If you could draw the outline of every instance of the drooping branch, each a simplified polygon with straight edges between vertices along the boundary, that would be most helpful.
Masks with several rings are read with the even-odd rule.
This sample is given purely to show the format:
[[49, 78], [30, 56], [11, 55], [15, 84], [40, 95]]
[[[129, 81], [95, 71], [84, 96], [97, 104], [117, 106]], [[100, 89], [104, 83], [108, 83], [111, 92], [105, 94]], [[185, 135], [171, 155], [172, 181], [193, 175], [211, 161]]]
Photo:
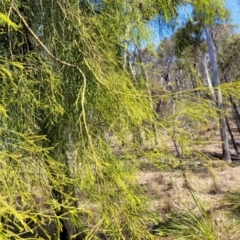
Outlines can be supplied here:
[[[36, 41], [52, 59], [61, 64], [72, 68], [77, 69], [77, 70], [83, 78], [83, 85], [82, 90], [83, 94], [81, 103], [83, 111], [82, 112], [85, 125], [86, 130], [87, 128], [85, 118], [84, 103], [84, 99], [86, 88], [87, 81], [84, 72], [76, 65], [62, 60], [58, 58], [53, 54], [50, 51], [29, 26], [24, 17], [14, 5], [12, 7], [22, 21], [27, 30], [29, 31], [32, 36]], [[77, 99], [78, 102], [79, 97], [79, 93]]]
[[69, 63], [69, 62], [64, 61], [60, 59], [55, 56], [50, 51], [45, 45], [34, 32], [30, 27], [26, 21], [24, 17], [14, 5], [12, 7], [13, 9], [17, 14], [22, 21], [22, 22], [32, 36], [36, 41], [44, 50], [49, 56], [57, 62], [65, 66], [71, 67], [77, 69], [80, 74], [81, 74], [84, 79], [85, 81], [86, 79], [85, 74], [83, 72], [77, 65]]

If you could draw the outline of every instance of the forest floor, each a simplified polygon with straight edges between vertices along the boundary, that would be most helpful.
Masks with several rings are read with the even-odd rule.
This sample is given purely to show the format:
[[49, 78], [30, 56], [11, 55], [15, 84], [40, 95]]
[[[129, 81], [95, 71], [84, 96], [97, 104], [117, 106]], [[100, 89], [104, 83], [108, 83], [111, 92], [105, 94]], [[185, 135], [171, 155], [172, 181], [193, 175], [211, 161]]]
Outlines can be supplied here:
[[[230, 210], [228, 203], [225, 198], [229, 193], [233, 193], [239, 191], [240, 171], [240, 166], [235, 167], [214, 168], [214, 177], [208, 170], [204, 169], [197, 172], [189, 172], [187, 176], [190, 184], [192, 193], [193, 193], [203, 208], [205, 213], [210, 213], [211, 215], [212, 222], [214, 222], [215, 228], [221, 235], [218, 239], [224, 239], [228, 240], [232, 239], [236, 240], [240, 239], [240, 235], [239, 226], [234, 229], [234, 225], [237, 220]], [[153, 210], [157, 212], [163, 222], [168, 220], [172, 215], [185, 213], [196, 214], [196, 216], [200, 216], [202, 212], [192, 196], [185, 183], [181, 172], [178, 171], [168, 172], [151, 171], [147, 172], [146, 171], [139, 176], [144, 187], [146, 195], [151, 199], [150, 203]], [[161, 231], [161, 225], [159, 225], [158, 231]], [[158, 239], [163, 239], [162, 237]]]
[[[230, 203], [225, 199], [232, 193], [239, 193], [239, 201], [240, 199], [240, 161], [234, 161], [230, 164], [216, 158], [211, 158], [210, 162], [206, 165], [199, 161], [192, 162], [184, 167], [184, 170], [180, 168], [165, 170], [167, 169], [160, 169], [148, 163], [146, 159], [142, 161], [142, 165], [141, 170], [138, 176], [139, 182], [143, 188], [145, 193], [150, 199], [150, 205], [153, 210], [157, 212], [163, 222], [170, 216], [181, 213], [191, 213], [199, 216], [203, 212], [211, 214], [211, 218], [217, 235], [216, 239], [236, 240], [240, 238], [240, 226], [236, 224], [236, 218], [230, 208]], [[218, 133], [214, 134], [214, 138], [219, 142], [215, 142], [207, 147], [205, 146], [203, 150], [211, 154], [217, 154], [221, 155], [221, 144], [219, 141], [220, 137]], [[197, 238], [192, 237], [187, 239], [213, 239], [201, 237]], [[231, 154], [235, 152], [231, 145]], [[161, 227], [159, 227], [158, 231], [161, 231]], [[162, 237], [158, 239], [166, 239]], [[176, 239], [170, 237], [169, 239]]]

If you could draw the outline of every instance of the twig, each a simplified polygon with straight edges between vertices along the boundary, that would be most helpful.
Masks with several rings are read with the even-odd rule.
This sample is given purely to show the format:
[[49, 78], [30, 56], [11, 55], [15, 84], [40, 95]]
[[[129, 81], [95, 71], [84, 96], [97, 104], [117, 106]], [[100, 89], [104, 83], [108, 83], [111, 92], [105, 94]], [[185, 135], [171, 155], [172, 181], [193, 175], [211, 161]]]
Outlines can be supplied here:
[[[12, 61], [13, 60], [12, 45], [10, 39], [10, 29], [8, 24], [7, 33], [9, 39], [8, 43], [9, 41], [9, 50]], [[14, 1], [15, 0], [12, 0], [11, 3], [8, 13], [8, 18], [10, 18], [11, 12], [13, 7]]]
[[[25, 19], [19, 11], [15, 6], [12, 6], [12, 7], [22, 21], [22, 22], [26, 28], [30, 33], [32, 36], [36, 41], [44, 50], [47, 54], [48, 55], [57, 62], [65, 66], [71, 67], [77, 69], [78, 72], [82, 75], [83, 79], [82, 93], [82, 97], [81, 101], [82, 111], [81, 115], [83, 115], [83, 119], [86, 131], [88, 132], [88, 130], [86, 120], [86, 116], [84, 108], [84, 101], [86, 89], [87, 82], [86, 77], [82, 70], [76, 65], [62, 60], [53, 55], [49, 50], [39, 38], [33, 31], [29, 26]], [[88, 138], [90, 138], [89, 136], [88, 134]]]
[[62, 60], [53, 55], [44, 44], [33, 31], [29, 26], [25, 19], [19, 11], [13, 4], [12, 7], [22, 21], [24, 25], [25, 26], [32, 36], [37, 42], [44, 50], [49, 56], [57, 62], [63, 65], [71, 67], [77, 69], [82, 76], [83, 76], [85, 82], [86, 80], [86, 79], [85, 75], [81, 69], [76, 65]]

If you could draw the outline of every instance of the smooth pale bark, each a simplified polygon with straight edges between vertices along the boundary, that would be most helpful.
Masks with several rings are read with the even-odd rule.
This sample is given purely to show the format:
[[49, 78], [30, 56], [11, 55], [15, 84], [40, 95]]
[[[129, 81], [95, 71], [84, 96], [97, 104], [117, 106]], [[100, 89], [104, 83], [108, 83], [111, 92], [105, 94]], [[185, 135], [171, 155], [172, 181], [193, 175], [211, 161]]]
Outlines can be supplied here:
[[209, 90], [211, 94], [212, 98], [212, 100], [216, 102], [216, 98], [213, 86], [212, 85], [212, 81], [210, 76], [209, 71], [207, 64], [207, 60], [206, 57], [203, 61], [204, 69], [206, 74], [208, 87], [209, 87]]
[[[220, 131], [222, 143], [223, 159], [229, 162], [231, 162], [231, 157], [228, 140], [227, 132], [227, 128], [226, 121], [224, 113], [224, 109], [222, 101], [222, 95], [220, 87], [217, 91], [216, 104], [220, 111]], [[218, 87], [220, 86], [220, 80], [219, 80], [217, 64], [215, 50], [212, 37], [211, 35], [209, 26], [205, 26], [206, 39], [207, 41], [209, 56], [212, 68], [213, 80], [213, 85], [214, 87]]]

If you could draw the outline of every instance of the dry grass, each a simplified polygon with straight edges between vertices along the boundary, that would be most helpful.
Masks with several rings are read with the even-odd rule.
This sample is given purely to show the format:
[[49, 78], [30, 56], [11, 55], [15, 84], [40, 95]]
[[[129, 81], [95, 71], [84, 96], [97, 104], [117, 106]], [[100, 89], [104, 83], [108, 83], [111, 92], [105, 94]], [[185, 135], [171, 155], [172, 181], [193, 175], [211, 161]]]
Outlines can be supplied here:
[[173, 214], [177, 214], [183, 212], [197, 214], [201, 214], [201, 211], [197, 205], [192, 195], [193, 194], [202, 205], [205, 212], [211, 215], [211, 221], [212, 221], [217, 234], [215, 239], [223, 240], [224, 239], [240, 239], [240, 235], [237, 227], [234, 227], [236, 220], [230, 213], [224, 197], [230, 192], [234, 192], [239, 190], [240, 174], [240, 166], [229, 166], [221, 163], [220, 166], [211, 169], [201, 166], [197, 166], [185, 172], [187, 177], [188, 188], [180, 170], [167, 171], [150, 169], [149, 171], [146, 169], [139, 173], [138, 179], [140, 184], [144, 190], [146, 195], [150, 196], [150, 205], [153, 210], [157, 212], [162, 219], [167, 218]]

